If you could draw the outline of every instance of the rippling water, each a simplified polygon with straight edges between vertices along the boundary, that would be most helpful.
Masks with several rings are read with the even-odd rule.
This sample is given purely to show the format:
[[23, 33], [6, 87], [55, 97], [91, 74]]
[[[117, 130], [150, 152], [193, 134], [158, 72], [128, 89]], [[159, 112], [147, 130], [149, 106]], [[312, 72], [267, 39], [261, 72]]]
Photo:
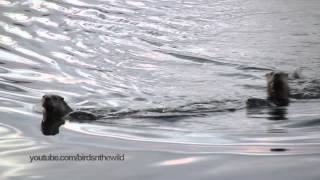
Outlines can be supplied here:
[[[316, 167], [320, 164], [319, 152], [320, 148], [320, 70], [320, 2], [316, 0], [301, 1], [297, 0], [269, 1], [255, 0], [196, 0], [192, 1], [152, 0], [129, 1], [123, 0], [86, 0], [42, 1], [38, 0], [12, 1], [0, 0], [0, 154], [0, 179], [56, 179], [60, 177], [71, 179], [87, 179], [93, 176], [115, 179], [183, 179], [211, 179], [215, 177], [225, 179], [237, 179], [241, 176], [247, 179], [317, 179], [320, 175]], [[90, 123], [67, 122], [60, 130], [60, 134], [52, 137], [44, 136], [39, 127], [42, 118], [40, 100], [45, 93], [60, 94], [74, 109], [83, 108], [107, 115], [110, 109], [128, 113], [124, 117], [104, 119]], [[273, 70], [279, 70], [291, 73], [297, 69], [301, 70], [302, 78], [289, 80], [292, 94], [291, 105], [287, 108], [246, 109], [244, 105], [248, 97], [264, 98], [266, 86], [264, 74]], [[102, 163], [88, 162], [45, 162], [29, 163], [29, 155], [46, 153], [69, 154], [74, 152], [97, 153], [117, 152], [126, 154], [126, 161]]]

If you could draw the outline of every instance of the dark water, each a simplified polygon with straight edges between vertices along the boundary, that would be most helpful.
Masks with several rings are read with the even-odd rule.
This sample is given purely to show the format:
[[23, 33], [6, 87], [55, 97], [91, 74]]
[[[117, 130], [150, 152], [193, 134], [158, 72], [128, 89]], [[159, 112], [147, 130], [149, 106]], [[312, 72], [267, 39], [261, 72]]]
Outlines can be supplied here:
[[[83, 0], [47, 1], [30, 0], [26, 1], [0, 1], [0, 179], [55, 179], [59, 178], [76, 179], [100, 178], [125, 179], [213, 179], [319, 179], [320, 121], [320, 0], [285, 0], [281, 1], [237, 0], [155, 1], [151, 0], [131, 1], [120, 0], [94, 1]], [[47, 93], [60, 94], [74, 108], [88, 108], [98, 113], [108, 114], [111, 108], [121, 112], [139, 112], [116, 118], [111, 118], [90, 123], [66, 122], [57, 136], [45, 136], [40, 132], [41, 113], [40, 98]], [[273, 70], [292, 72], [301, 69], [301, 78], [289, 80], [293, 98], [288, 108], [244, 109], [245, 100], [250, 97], [264, 98], [266, 86], [264, 74]], [[81, 153], [88, 154], [125, 154], [125, 161], [91, 162], [60, 162], [44, 161], [30, 163], [29, 155], [50, 154], [60, 155]]]

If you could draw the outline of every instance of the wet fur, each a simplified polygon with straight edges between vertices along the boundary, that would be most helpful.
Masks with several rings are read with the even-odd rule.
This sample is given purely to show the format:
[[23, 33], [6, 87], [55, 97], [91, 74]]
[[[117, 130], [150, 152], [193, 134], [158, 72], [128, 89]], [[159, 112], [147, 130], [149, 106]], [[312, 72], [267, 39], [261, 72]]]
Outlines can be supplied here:
[[248, 108], [257, 108], [261, 107], [280, 106], [288, 106], [290, 101], [289, 100], [289, 93], [288, 78], [288, 74], [281, 72], [271, 72], [264, 75], [266, 76], [267, 84], [267, 99], [251, 98], [249, 98], [246, 102], [247, 109]]
[[43, 119], [41, 125], [41, 129], [44, 135], [54, 135], [59, 133], [59, 128], [64, 122], [63, 117], [69, 113], [73, 111], [72, 110], [67, 104], [61, 96], [55, 95], [47, 94], [49, 95], [45, 95], [42, 97], [43, 115]]
[[271, 102], [277, 106], [285, 106], [289, 105], [289, 93], [288, 78], [288, 74], [281, 72], [271, 72], [266, 74], [267, 84], [267, 100]]

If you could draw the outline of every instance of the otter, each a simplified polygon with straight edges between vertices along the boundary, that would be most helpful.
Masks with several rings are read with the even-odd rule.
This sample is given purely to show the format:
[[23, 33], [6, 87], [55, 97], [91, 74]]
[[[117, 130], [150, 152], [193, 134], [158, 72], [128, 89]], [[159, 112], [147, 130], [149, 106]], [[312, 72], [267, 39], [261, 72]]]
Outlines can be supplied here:
[[267, 84], [267, 99], [249, 98], [246, 103], [249, 108], [255, 107], [268, 106], [288, 106], [290, 102], [289, 97], [289, 95], [288, 74], [283, 72], [271, 72], [264, 75], [266, 76]]
[[[82, 111], [74, 111], [64, 100], [64, 98], [58, 95], [50, 94], [42, 96], [43, 118], [41, 125], [41, 130], [44, 135], [55, 135], [59, 133], [59, 127], [65, 123], [65, 120], [90, 121], [99, 119], [106, 116], [96, 115], [90, 112]], [[267, 99], [249, 98], [246, 103], [248, 108], [252, 108], [264, 106], [276, 107], [279, 106], [289, 106], [289, 93], [288, 78], [288, 74], [281, 72], [271, 72], [266, 74], [267, 84]], [[137, 113], [138, 111], [134, 111], [130, 112], [125, 112], [123, 113], [119, 112], [112, 114], [110, 114], [110, 118], [115, 118]], [[139, 117], [144, 117], [142, 116], [136, 116]]]
[[269, 96], [266, 98], [277, 106], [288, 106], [289, 104], [289, 90], [288, 79], [288, 75], [287, 73], [279, 72], [270, 72], [265, 75], [267, 80], [267, 95]]
[[93, 114], [89, 112], [81, 111], [75, 111], [65, 102], [63, 97], [57, 95], [51, 94], [47, 94], [42, 97], [43, 117], [43, 119], [41, 123], [41, 130], [44, 135], [55, 135], [59, 133], [59, 127], [65, 123], [65, 119], [69, 119], [70, 120], [74, 119], [83, 120], [95, 120], [99, 118]]

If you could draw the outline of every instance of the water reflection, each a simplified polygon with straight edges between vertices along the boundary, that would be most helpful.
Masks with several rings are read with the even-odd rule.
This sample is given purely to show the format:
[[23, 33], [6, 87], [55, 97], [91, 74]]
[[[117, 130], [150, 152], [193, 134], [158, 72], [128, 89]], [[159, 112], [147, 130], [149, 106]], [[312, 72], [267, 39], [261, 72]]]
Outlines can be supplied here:
[[[221, 173], [221, 180], [226, 175], [235, 175], [233, 170], [255, 172], [256, 164], [261, 164], [261, 172], [267, 172], [265, 176], [247, 176], [253, 179], [257, 177], [269, 177], [269, 172], [277, 169], [284, 174], [308, 169], [313, 179], [317, 179], [319, 147], [319, 102], [306, 101], [299, 103], [293, 102], [288, 108], [264, 108], [246, 111], [242, 109], [246, 96], [265, 97], [265, 82], [262, 75], [271, 70], [289, 71], [303, 65], [306, 72], [306, 79], [293, 85], [294, 99], [316, 99], [320, 97], [319, 82], [310, 79], [319, 77], [319, 1], [304, 2], [293, 0], [284, 7], [282, 2], [275, 1], [269, 2], [250, 0], [246, 1], [227, 0], [211, 1], [101, 1], [77, 0], [60, 1], [18, 0], [14, 1], [0, 0], [0, 105], [1, 114], [0, 133], [0, 179], [39, 178], [74, 179], [77, 172], [77, 178], [83, 179], [105, 172], [105, 166], [98, 165], [91, 169], [92, 163], [86, 163], [84, 172], [78, 163], [49, 165], [45, 162], [34, 166], [27, 161], [26, 154], [40, 148], [41, 144], [49, 142], [52, 146], [42, 152], [88, 151], [92, 152], [103, 146], [102, 152], [109, 152], [108, 147], [128, 148], [134, 160], [110, 167], [107, 177], [121, 169], [120, 177], [110, 179], [145, 179], [159, 175], [167, 175], [166, 179], [180, 179], [179, 168], [199, 170], [197, 175], [186, 179], [210, 179], [209, 173]], [[108, 119], [103, 122], [82, 123], [72, 122], [63, 125], [63, 121], [41, 124], [43, 135], [57, 135], [60, 128], [65, 128], [60, 136], [51, 137], [43, 136], [39, 131], [40, 117], [30, 108], [38, 102], [41, 95], [49, 92], [63, 94], [76, 107], [104, 108], [104, 114], [109, 107], [129, 111], [140, 111], [136, 116], [126, 114], [126, 118]], [[282, 164], [283, 156], [297, 154], [308, 156], [288, 156], [289, 163]], [[305, 157], [317, 163], [296, 163], [298, 158], [303, 162]], [[278, 159], [270, 157], [261, 160], [261, 155], [281, 155]], [[294, 128], [285, 125], [292, 122], [304, 122]], [[300, 165], [295, 169], [281, 169], [286, 165]], [[171, 168], [173, 176], [158, 170]], [[254, 157], [242, 156], [238, 160], [235, 154], [257, 155]], [[208, 161], [203, 161], [199, 154], [207, 154]], [[28, 173], [40, 176], [19, 177]], [[220, 163], [212, 159], [216, 154]], [[11, 122], [12, 126], [2, 122]]]
[[[40, 141], [36, 138], [29, 137], [25, 136], [26, 133], [22, 131], [11, 125], [0, 123], [0, 179], [9, 179], [21, 177], [24, 179], [26, 178], [26, 175], [33, 175], [31, 177], [41, 177], [36, 170], [37, 169], [29, 160], [29, 156], [31, 152], [36, 152], [45, 147], [46, 145], [45, 143]], [[3, 116], [2, 116], [1, 120], [6, 119], [3, 117], [15, 117], [13, 116], [7, 116], [8, 114], [1, 112]], [[21, 117], [27, 117], [26, 115]], [[19, 119], [22, 120], [23, 118]]]
[[16, 86], [11, 85], [6, 83], [1, 83], [0, 81], [0, 92], [1, 90], [5, 91], [9, 91], [10, 93], [10, 91], [17, 92], [21, 92], [19, 93], [23, 92], [27, 92], [25, 90]]
[[0, 142], [0, 156], [13, 154], [16, 153], [21, 152], [25, 152], [29, 150], [36, 149], [40, 148], [42, 146], [40, 144], [36, 142], [33, 138], [23, 136], [21, 131], [18, 129], [12, 126], [6, 124], [0, 123], [0, 137], [1, 135]]
[[157, 166], [172, 166], [185, 165], [192, 164], [201, 160], [203, 160], [203, 158], [199, 157], [189, 157], [185, 158], [177, 159], [168, 160], [154, 164]]
[[0, 134], [1, 138], [5, 139], [6, 138], [15, 138], [20, 136], [21, 132], [21, 131], [14, 127], [1, 123], [0, 124]]
[[287, 120], [287, 107], [266, 107], [262, 108], [253, 108], [247, 109], [247, 116], [250, 118], [263, 118], [274, 121], [281, 120]]
[[[244, 133], [251, 129], [261, 133], [272, 122], [258, 121], [253, 122], [251, 117], [261, 118], [274, 121], [290, 119], [296, 112], [289, 114], [285, 108], [270, 108], [248, 111], [245, 118], [239, 107], [244, 101], [242, 97], [250, 95], [261, 97], [265, 94], [263, 76], [266, 71], [277, 69], [290, 70], [300, 65], [301, 59], [306, 58], [305, 66], [309, 74], [317, 74], [319, 68], [317, 49], [302, 46], [319, 43], [316, 36], [319, 31], [317, 19], [314, 15], [312, 7], [302, 12], [308, 17], [306, 21], [301, 21], [301, 14], [289, 13], [273, 14], [274, 9], [263, 8], [265, 12], [255, 12], [260, 10], [246, 6], [239, 6], [231, 1], [214, 1], [210, 2], [194, 1], [192, 5], [186, 2], [156, 1], [123, 2], [117, 1], [111, 2], [68, 1], [69, 2], [27, 1], [1, 1], [0, 36], [0, 71], [2, 80], [0, 84], [0, 95], [4, 98], [1, 109], [11, 112], [24, 111], [29, 112], [29, 106], [21, 106], [21, 102], [30, 102], [35, 103], [35, 99], [46, 92], [57, 92], [68, 95], [72, 103], [87, 102], [97, 109], [96, 104], [116, 106], [126, 110], [131, 109], [140, 110], [141, 114], [124, 120], [120, 119], [111, 123], [101, 123], [91, 129], [89, 124], [82, 124], [82, 132], [89, 132], [94, 135], [109, 136], [111, 131], [117, 136], [125, 137], [133, 136], [137, 139], [150, 139], [154, 141], [161, 139], [171, 139], [175, 141], [190, 138], [195, 142], [199, 141], [213, 144], [229, 138], [231, 143], [237, 142], [237, 137], [220, 137], [214, 133], [226, 136], [235, 132]], [[305, 83], [303, 98], [317, 98], [319, 81]], [[42, 124], [43, 133], [58, 134], [61, 123], [55, 124]], [[163, 113], [142, 111], [153, 108], [159, 110], [174, 109], [175, 111]], [[297, 9], [302, 8], [291, 3], [287, 8]], [[273, 21], [277, 19], [287, 19], [285, 27], [282, 21]], [[302, 27], [308, 27], [308, 33], [304, 33]], [[274, 51], [275, 44], [279, 45], [279, 51]], [[29, 123], [38, 127], [39, 121]], [[13, 99], [18, 99], [17, 103], [8, 103]], [[159, 131], [165, 127], [171, 131]], [[285, 41], [273, 37], [282, 37]], [[319, 110], [313, 108], [313, 114]], [[263, 22], [271, 22], [266, 26]]]
[[270, 108], [268, 109], [268, 113], [269, 117], [268, 115], [267, 119], [272, 120], [287, 120], [287, 108], [284, 108], [280, 107], [278, 108]]

